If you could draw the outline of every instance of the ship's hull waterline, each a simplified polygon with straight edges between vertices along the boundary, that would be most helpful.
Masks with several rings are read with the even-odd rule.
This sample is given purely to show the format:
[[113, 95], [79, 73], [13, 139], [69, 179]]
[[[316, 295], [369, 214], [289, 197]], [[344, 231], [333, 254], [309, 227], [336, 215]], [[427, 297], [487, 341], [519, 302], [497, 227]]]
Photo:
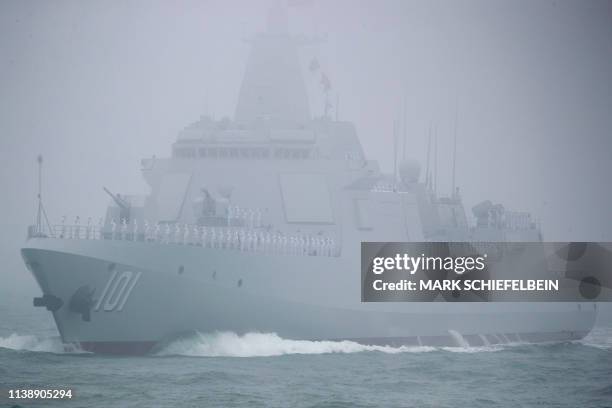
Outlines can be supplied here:
[[[519, 304], [395, 303], [361, 303], [359, 288], [360, 273], [358, 264], [353, 265], [338, 257], [296, 256], [238, 252], [184, 245], [168, 245], [106, 240], [100, 241], [32, 238], [22, 250], [22, 256], [45, 294], [61, 300], [53, 315], [63, 342], [94, 352], [120, 354], [144, 354], [177, 337], [194, 332], [273, 332], [284, 338], [311, 340], [352, 340], [366, 344], [388, 345], [477, 346], [502, 343], [576, 340], [585, 336], [593, 326], [596, 313], [594, 306], [571, 303], [546, 304], [542, 303]], [[90, 294], [89, 314], [82, 311], [83, 294]]]

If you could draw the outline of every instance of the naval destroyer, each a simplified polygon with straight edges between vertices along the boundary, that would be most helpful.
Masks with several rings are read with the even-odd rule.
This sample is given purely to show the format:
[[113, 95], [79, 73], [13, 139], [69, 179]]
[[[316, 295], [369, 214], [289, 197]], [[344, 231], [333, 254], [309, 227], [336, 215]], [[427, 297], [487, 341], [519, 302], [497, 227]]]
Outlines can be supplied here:
[[109, 206], [99, 223], [82, 220], [51, 225], [42, 218], [28, 230], [28, 239], [20, 253], [43, 293], [33, 303], [51, 311], [63, 343], [96, 353], [145, 354], [177, 337], [196, 332], [273, 332], [285, 338], [316, 340], [352, 340], [366, 344], [451, 346], [580, 339], [591, 330], [595, 316], [594, 307], [574, 303], [474, 304], [442, 303], [367, 303], [360, 300], [360, 242], [365, 241], [541, 241], [540, 229], [528, 214], [508, 211], [487, 201], [474, 208], [477, 223], [470, 222], [458, 192], [448, 197], [438, 196], [416, 162], [402, 160], [395, 175], [382, 174], [377, 162], [367, 159], [351, 122], [311, 115], [297, 50], [303, 38], [289, 35], [283, 11], [271, 12], [266, 30], [250, 39], [251, 48], [233, 119], [214, 120], [206, 115], [180, 132], [167, 158], [152, 157], [141, 160], [141, 172], [151, 190], [143, 197], [110, 192]]

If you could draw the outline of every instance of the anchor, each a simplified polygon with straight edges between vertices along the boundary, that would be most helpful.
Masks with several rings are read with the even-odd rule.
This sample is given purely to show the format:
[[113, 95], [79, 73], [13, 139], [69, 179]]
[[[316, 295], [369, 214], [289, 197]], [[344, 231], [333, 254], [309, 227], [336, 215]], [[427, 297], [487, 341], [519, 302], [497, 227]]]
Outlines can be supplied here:
[[69, 303], [69, 307], [70, 311], [77, 313], [81, 315], [83, 321], [89, 322], [91, 320], [91, 316], [90, 312], [92, 307], [94, 303], [93, 298], [93, 294], [96, 289], [92, 289], [88, 286], [80, 286], [74, 293], [71, 298]]
[[58, 310], [63, 306], [63, 302], [60, 298], [50, 294], [43, 294], [43, 297], [35, 297], [33, 300], [33, 307], [45, 307], [49, 311], [54, 312]]

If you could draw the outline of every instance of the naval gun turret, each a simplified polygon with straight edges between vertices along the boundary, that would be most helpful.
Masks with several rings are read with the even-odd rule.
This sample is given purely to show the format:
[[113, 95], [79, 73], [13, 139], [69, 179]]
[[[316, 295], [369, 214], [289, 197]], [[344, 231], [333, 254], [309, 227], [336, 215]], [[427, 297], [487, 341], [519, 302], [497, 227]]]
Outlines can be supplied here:
[[477, 227], [485, 227], [494, 226], [500, 229], [503, 225], [503, 219], [505, 211], [503, 204], [493, 204], [490, 200], [486, 200], [472, 207], [472, 211], [477, 220]]
[[129, 224], [130, 218], [130, 211], [131, 207], [130, 203], [119, 194], [113, 194], [110, 190], [103, 186], [104, 191], [112, 198], [119, 208], [119, 217], [120, 221], [124, 221]]
[[197, 224], [211, 226], [229, 226], [230, 222], [230, 200], [232, 188], [228, 186], [219, 186], [217, 190], [206, 188], [201, 188], [201, 195], [193, 201], [193, 209], [197, 219]]

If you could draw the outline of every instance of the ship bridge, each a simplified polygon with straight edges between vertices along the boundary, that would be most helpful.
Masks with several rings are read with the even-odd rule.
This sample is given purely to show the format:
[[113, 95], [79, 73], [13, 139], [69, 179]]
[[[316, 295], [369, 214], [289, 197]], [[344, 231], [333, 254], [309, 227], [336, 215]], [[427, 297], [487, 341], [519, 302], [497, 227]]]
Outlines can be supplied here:
[[303, 125], [290, 126], [261, 121], [245, 126], [242, 122], [225, 119], [215, 121], [203, 115], [199, 120], [181, 131], [177, 140], [172, 147], [172, 157], [178, 159], [241, 160], [273, 159], [290, 160], [319, 159], [364, 161], [365, 157], [354, 127], [351, 123], [320, 119], [312, 120]]

